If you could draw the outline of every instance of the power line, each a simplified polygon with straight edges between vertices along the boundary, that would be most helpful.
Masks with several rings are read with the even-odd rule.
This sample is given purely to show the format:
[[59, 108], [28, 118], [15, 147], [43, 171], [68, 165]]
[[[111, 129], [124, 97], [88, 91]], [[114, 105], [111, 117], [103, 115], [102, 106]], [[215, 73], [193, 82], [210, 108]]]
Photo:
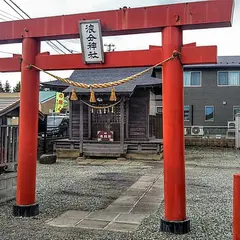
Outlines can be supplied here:
[[16, 7], [29, 18], [32, 18], [24, 11], [15, 3], [11, 0], [10, 1], [13, 5], [14, 3], [15, 8]]
[[6, 0], [3, 1], [12, 9], [20, 16], [23, 18], [21, 19], [25, 19], [13, 6], [12, 8], [12, 4], [11, 6]]
[[[19, 7], [16, 3], [11, 0], [8, 0], [16, 7], [30, 19], [32, 18], [26, 13], [26, 12], [22, 10], [23, 9]], [[66, 50], [71, 53], [73, 53], [73, 51], [69, 49], [59, 41], [57, 39], [56, 42]], [[48, 42], [50, 42], [58, 49], [65, 54], [67, 54], [63, 51], [56, 45], [51, 41]]]
[[71, 53], [73, 53], [73, 50], [68, 49], [67, 47], [63, 45], [60, 41], [56, 40], [56, 42], [60, 44], [62, 47]]
[[0, 20], [7, 21], [7, 20], [0, 17]]
[[68, 39], [64, 40], [64, 41], [74, 44], [79, 44], [80, 40], [79, 42], [79, 39]]
[[[67, 54], [65, 52], [54, 43], [51, 41], [48, 42], [47, 40], [46, 43], [58, 53], [59, 53], [59, 51], [65, 54]], [[53, 46], [51, 46], [52, 43]]]
[[3, 51], [0, 50], [0, 53], [8, 54], [15, 55], [13, 54], [18, 55], [22, 55], [18, 53], [15, 53]]
[[0, 12], [1, 12], [10, 16], [19, 20], [20, 20], [20, 18], [9, 13], [2, 10], [0, 10]]
[[[52, 43], [55, 47], [51, 46], [49, 42], [52, 42], [51, 41], [47, 42], [46, 42], [50, 47], [58, 53], [59, 53], [60, 50], [61, 52], [65, 54], [66, 53], [59, 48], [59, 47]], [[13, 8], [11, 4], [10, 4], [5, 0], [3, 1], [10, 7], [20, 16], [21, 16], [22, 19], [25, 19], [25, 17], [20, 14], [14, 7]], [[18, 7], [29, 19], [31, 17], [24, 12]], [[59, 51], [55, 50], [58, 49]]]
[[7, 18], [7, 20], [16, 20], [12, 18], [5, 15], [1, 13], [0, 12], [0, 16], [5, 17], [3, 18]]

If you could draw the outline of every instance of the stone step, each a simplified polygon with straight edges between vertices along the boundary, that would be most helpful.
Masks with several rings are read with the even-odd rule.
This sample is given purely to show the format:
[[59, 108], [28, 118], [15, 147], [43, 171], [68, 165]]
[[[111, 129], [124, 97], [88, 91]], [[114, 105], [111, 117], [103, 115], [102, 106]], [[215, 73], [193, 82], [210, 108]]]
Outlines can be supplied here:
[[115, 153], [111, 152], [94, 152], [90, 151], [92, 152], [84, 152], [84, 156], [88, 156], [92, 157], [90, 156], [97, 157], [119, 157], [123, 154], [120, 152]]

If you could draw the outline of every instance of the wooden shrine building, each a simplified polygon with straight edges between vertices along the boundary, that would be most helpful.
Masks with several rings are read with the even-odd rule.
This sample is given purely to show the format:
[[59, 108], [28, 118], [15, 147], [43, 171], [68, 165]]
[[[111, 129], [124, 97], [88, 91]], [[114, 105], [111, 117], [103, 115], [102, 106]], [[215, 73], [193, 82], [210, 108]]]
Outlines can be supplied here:
[[[120, 85], [115, 88], [117, 98], [116, 102], [111, 102], [110, 99], [111, 88], [94, 89], [96, 103], [89, 103], [90, 93], [89, 89], [85, 89], [69, 86], [62, 92], [71, 95], [73, 88], [77, 94], [78, 100], [70, 101], [69, 118], [70, 125], [69, 128], [69, 140], [61, 140], [56, 142], [56, 148], [79, 148], [79, 142], [84, 141], [83, 154], [91, 155], [95, 155], [100, 152], [99, 147], [107, 148], [112, 155], [116, 156], [122, 153], [131, 152], [146, 152], [159, 153], [161, 146], [161, 140], [156, 140], [156, 134], [157, 122], [156, 117], [155, 94], [161, 94], [162, 88], [161, 79], [155, 78], [151, 71], [125, 84]], [[71, 80], [88, 84], [114, 81], [125, 78], [147, 69], [143, 67], [137, 67], [135, 68], [116, 68], [106, 69], [78, 70], [74, 71], [70, 78]], [[63, 88], [63, 83], [56, 81], [43, 83], [44, 87], [51, 86], [51, 89], [58, 90], [58, 87]]]

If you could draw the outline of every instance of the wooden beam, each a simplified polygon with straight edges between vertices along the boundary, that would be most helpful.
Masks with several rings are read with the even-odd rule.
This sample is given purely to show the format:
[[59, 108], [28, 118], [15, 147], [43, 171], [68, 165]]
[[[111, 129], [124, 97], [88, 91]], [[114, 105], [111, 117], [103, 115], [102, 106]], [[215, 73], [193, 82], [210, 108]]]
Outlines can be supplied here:
[[[152, 66], [164, 60], [162, 52], [162, 48], [156, 47], [149, 50], [142, 50], [111, 52], [105, 52], [105, 64], [85, 64], [82, 60], [81, 54], [71, 54], [57, 55], [39, 54], [36, 58], [36, 65], [42, 69], [47, 71], [60, 70], [68, 70], [87, 69], [110, 68], [137, 67], [143, 67]], [[217, 62], [217, 47], [215, 46], [191, 47], [189, 46], [183, 46], [181, 52], [181, 60], [184, 65], [191, 64], [205, 64], [203, 63], [216, 64]], [[15, 57], [11, 58], [0, 58], [0, 72], [16, 72], [20, 71], [20, 58]]]
[[131, 67], [135, 66], [136, 67], [151, 66], [163, 60], [162, 55], [162, 49], [157, 49], [153, 50], [142, 50], [110, 52], [105, 52], [105, 64], [85, 64], [82, 59], [82, 54], [71, 54], [43, 56], [37, 56], [36, 61], [36, 65], [45, 70], [65, 70], [86, 69], [107, 68], [120, 67], [118, 68], [125, 67]]
[[208, 46], [198, 47], [184, 46], [181, 51], [181, 60], [183, 65], [196, 64], [213, 64], [217, 63], [217, 46]]
[[91, 141], [92, 135], [92, 116], [91, 109], [92, 108], [88, 107], [88, 137]]
[[73, 110], [73, 106], [72, 108], [73, 104], [72, 102], [69, 98], [69, 139], [72, 139], [72, 120]]
[[120, 103], [120, 144], [122, 153], [124, 153], [124, 107], [125, 99], [123, 99]]
[[146, 107], [146, 137], [148, 141], [150, 137], [149, 129], [150, 119], [149, 113], [150, 115], [150, 110], [149, 112], [150, 106], [150, 92], [149, 90], [148, 95]]
[[0, 72], [17, 72], [21, 71], [21, 57], [13, 57], [9, 58], [0, 58]]
[[129, 99], [126, 99], [126, 140], [129, 139]]
[[79, 36], [78, 22], [81, 20], [85, 20], [100, 19], [104, 36], [108, 36], [128, 34], [147, 33], [160, 31], [167, 26], [180, 26], [184, 29], [202, 29], [207, 28], [230, 27], [232, 23], [232, 16], [234, 4], [234, 0], [222, 0], [218, 1], [208, 0], [209, 1], [163, 5], [135, 8], [129, 8], [125, 7], [119, 10], [115, 10], [77, 14], [40, 18], [2, 22], [0, 24], [0, 44], [13, 43], [21, 43], [23, 36], [37, 38], [41, 40], [67, 39], [72, 38], [78, 38]]
[[80, 157], [84, 156], [83, 155], [83, 104], [81, 100], [80, 101], [80, 125], [79, 132], [80, 130], [79, 137], [80, 135], [79, 141], [80, 139], [79, 145]]

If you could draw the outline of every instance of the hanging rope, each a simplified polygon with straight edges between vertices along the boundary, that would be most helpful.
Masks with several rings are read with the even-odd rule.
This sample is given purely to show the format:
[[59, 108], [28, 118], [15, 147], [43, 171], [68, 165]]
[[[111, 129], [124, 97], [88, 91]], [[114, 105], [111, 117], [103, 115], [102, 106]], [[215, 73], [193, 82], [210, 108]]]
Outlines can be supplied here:
[[119, 101], [113, 104], [105, 106], [95, 106], [88, 103], [82, 100], [80, 101], [89, 107], [93, 109], [106, 109], [111, 108], [119, 104], [122, 100], [121, 98]]
[[29, 68], [33, 68], [32, 67], [49, 75], [60, 81], [72, 86], [87, 89], [95, 89], [104, 88], [115, 87], [122, 84], [126, 83], [137, 78], [156, 67], [163, 64], [180, 56], [180, 54], [178, 51], [174, 51], [172, 55], [168, 58], [159, 63], [154, 65], [155, 66], [150, 67], [145, 70], [133, 75], [126, 78], [121, 79], [113, 82], [99, 83], [87, 84], [79, 82], [76, 82], [68, 79], [62, 78], [46, 71], [40, 68], [33, 64], [29, 65]]

